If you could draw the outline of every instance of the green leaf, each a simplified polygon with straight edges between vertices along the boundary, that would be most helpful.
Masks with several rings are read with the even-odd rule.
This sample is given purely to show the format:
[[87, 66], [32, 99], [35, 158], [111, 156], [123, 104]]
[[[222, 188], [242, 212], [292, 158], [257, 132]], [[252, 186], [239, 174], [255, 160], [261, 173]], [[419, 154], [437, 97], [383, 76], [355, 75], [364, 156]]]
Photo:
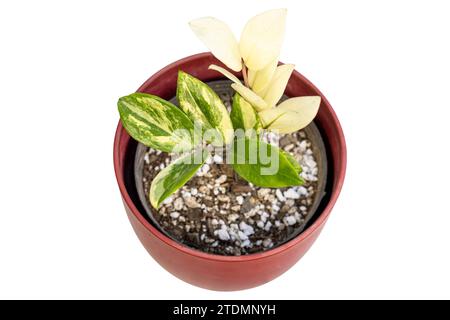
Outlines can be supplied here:
[[246, 101], [243, 97], [236, 93], [233, 98], [232, 110], [230, 114], [231, 120], [233, 124], [234, 129], [244, 129], [242, 130], [254, 129], [257, 133], [261, 128], [259, 117], [254, 109], [250, 103]]
[[180, 70], [178, 74], [177, 93], [177, 97], [181, 108], [189, 117], [193, 121], [199, 121], [203, 126], [203, 130], [216, 129], [220, 135], [222, 142], [226, 144], [231, 143], [233, 136], [233, 128], [228, 111], [218, 95], [206, 84], [192, 76]]
[[194, 147], [193, 138], [193, 123], [178, 107], [165, 100], [153, 95], [142, 93], [134, 93], [127, 96], [121, 97], [118, 102], [118, 108], [122, 123], [128, 133], [136, 140], [144, 144], [155, 149], [167, 152], [173, 152], [189, 150]]
[[299, 175], [302, 171], [302, 168], [296, 159], [288, 152], [281, 149], [280, 148], [281, 153], [282, 151], [283, 153], [286, 158], [290, 163]]
[[285, 155], [287, 154], [275, 146], [266, 143], [257, 139], [242, 138], [236, 139], [232, 149], [230, 158], [233, 168], [241, 177], [257, 186], [274, 188], [301, 185], [305, 182], [299, 176], [298, 167], [293, 164], [293, 158]]
[[179, 158], [161, 171], [158, 174], [152, 181], [149, 194], [149, 199], [151, 204], [154, 208], [158, 208], [165, 199], [175, 192], [194, 176], [197, 171], [205, 162], [208, 156], [208, 152], [205, 150], [198, 149], [190, 153]]

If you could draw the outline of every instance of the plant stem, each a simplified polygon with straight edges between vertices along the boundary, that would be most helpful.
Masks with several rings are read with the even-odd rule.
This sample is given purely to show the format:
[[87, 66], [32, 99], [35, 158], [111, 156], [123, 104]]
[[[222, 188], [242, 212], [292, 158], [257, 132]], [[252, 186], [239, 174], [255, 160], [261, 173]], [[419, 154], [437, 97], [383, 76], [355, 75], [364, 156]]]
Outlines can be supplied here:
[[243, 64], [242, 71], [244, 83], [246, 87], [250, 87], [249, 85], [247, 71], [245, 64]]

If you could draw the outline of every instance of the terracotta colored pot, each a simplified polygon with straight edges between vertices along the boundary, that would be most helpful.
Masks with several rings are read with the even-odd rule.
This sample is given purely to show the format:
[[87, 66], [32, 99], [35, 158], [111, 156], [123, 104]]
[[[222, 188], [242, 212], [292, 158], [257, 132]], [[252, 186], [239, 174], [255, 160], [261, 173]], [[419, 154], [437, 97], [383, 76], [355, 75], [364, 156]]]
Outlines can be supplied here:
[[[127, 165], [128, 158], [132, 158], [129, 154], [136, 145], [119, 122], [116, 132], [114, 144], [114, 167], [119, 187], [127, 214], [133, 228], [138, 237], [151, 256], [163, 267], [177, 277], [196, 286], [214, 290], [238, 290], [258, 286], [275, 278], [289, 269], [306, 253], [320, 233], [338, 197], [343, 184], [346, 167], [346, 148], [344, 136], [338, 120], [332, 108], [320, 91], [298, 72], [294, 71], [285, 92], [289, 96], [320, 95], [322, 100], [318, 115], [315, 121], [320, 130], [328, 149], [329, 181], [328, 196], [307, 228], [296, 238], [278, 247], [264, 252], [243, 256], [223, 256], [208, 254], [182, 245], [167, 237], [150, 224], [143, 211], [139, 211], [140, 203], [131, 189], [134, 182], [126, 183], [133, 176], [132, 167]], [[175, 95], [177, 74], [180, 68], [205, 82], [221, 78], [220, 74], [207, 68], [211, 64], [221, 64], [209, 53], [202, 53], [182, 59], [162, 69], [145, 82], [137, 91], [154, 94], [169, 100]]]

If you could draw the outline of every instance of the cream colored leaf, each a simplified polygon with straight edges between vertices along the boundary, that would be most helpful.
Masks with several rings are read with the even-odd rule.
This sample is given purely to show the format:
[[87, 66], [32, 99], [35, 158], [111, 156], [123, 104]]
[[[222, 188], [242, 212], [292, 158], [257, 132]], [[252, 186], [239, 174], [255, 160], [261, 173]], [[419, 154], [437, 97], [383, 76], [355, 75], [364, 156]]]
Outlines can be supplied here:
[[269, 107], [274, 107], [278, 102], [282, 96], [284, 92], [290, 77], [295, 66], [291, 64], [286, 64], [277, 67], [271, 81], [266, 90], [263, 96], [265, 100]]
[[268, 107], [265, 101], [259, 96], [251, 90], [243, 85], [241, 84], [234, 83], [230, 86], [237, 92], [259, 112], [267, 108]]
[[283, 134], [295, 132], [307, 126], [315, 117], [319, 108], [321, 100], [320, 96], [305, 96], [301, 97], [297, 97], [288, 99], [275, 108], [265, 110], [259, 113], [260, 118], [264, 126], [268, 129]]
[[212, 17], [205, 17], [194, 20], [189, 23], [190, 27], [200, 40], [207, 46], [214, 56], [222, 62], [228, 67], [236, 72], [241, 71], [242, 67], [241, 58], [237, 41], [229, 27], [223, 22]]
[[250, 19], [247, 23], [241, 35], [239, 46], [240, 53], [247, 67], [253, 71], [257, 71], [262, 69], [279, 56], [284, 36], [285, 24], [287, 9], [276, 9], [264, 12]]
[[252, 85], [251, 86], [252, 90], [259, 95], [263, 94], [270, 83], [275, 72], [277, 67], [278, 62], [278, 58], [276, 58], [265, 67], [261, 70], [257, 71]]
[[237, 77], [227, 70], [219, 66], [212, 64], [207, 68], [209, 69], [217, 71], [221, 73], [230, 80], [234, 82], [235, 83], [242, 84], [240, 80]]

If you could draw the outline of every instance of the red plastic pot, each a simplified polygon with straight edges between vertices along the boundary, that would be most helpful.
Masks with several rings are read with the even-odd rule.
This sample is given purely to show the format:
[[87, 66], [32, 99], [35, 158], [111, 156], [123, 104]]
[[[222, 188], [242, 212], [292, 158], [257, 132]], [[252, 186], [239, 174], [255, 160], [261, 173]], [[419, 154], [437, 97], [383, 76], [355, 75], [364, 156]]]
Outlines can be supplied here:
[[[177, 277], [191, 284], [208, 289], [225, 291], [238, 290], [254, 287], [267, 282], [279, 276], [295, 264], [306, 252], [311, 246], [319, 235], [338, 197], [343, 184], [346, 167], [346, 148], [344, 136], [338, 120], [332, 108], [326, 99], [317, 88], [298, 72], [294, 71], [285, 92], [288, 96], [319, 95], [323, 98], [315, 121], [321, 130], [322, 135], [328, 148], [328, 162], [330, 174], [330, 178], [327, 203], [316, 214], [314, 222], [297, 237], [290, 241], [278, 247], [264, 252], [242, 256], [224, 256], [208, 254], [185, 246], [172, 240], [164, 235], [148, 222], [144, 215], [138, 209], [126, 187], [126, 174], [130, 175], [133, 172], [125, 172], [125, 159], [131, 139], [119, 121], [116, 132], [114, 144], [114, 166], [118, 184], [128, 217], [135, 232], [143, 245], [154, 259], [163, 267]], [[221, 64], [209, 53], [202, 53], [182, 59], [162, 69], [145, 82], [137, 91], [149, 93], [168, 99], [175, 95], [177, 75], [178, 70], [181, 69], [204, 81], [215, 80], [222, 77], [217, 72], [207, 69], [210, 64]]]

